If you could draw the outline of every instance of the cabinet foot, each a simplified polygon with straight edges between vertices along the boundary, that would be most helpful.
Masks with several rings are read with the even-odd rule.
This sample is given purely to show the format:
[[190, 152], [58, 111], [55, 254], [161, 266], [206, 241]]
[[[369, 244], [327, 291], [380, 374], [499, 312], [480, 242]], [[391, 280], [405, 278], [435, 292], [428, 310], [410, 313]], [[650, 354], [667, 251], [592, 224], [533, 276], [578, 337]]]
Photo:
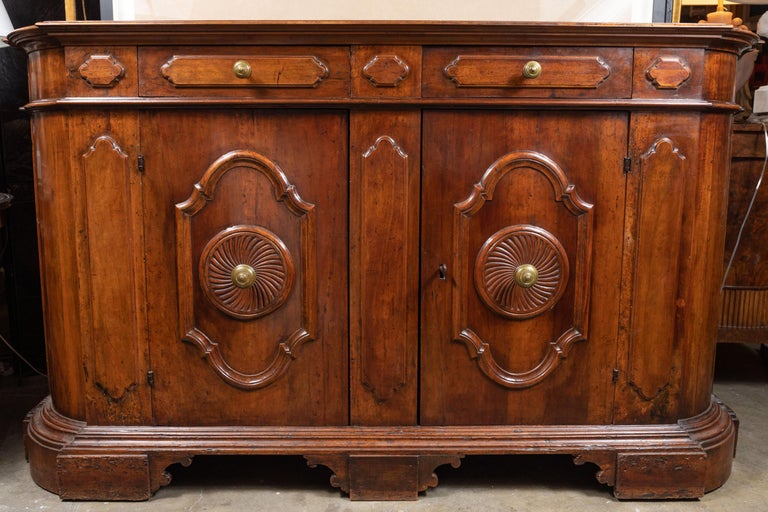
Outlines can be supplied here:
[[457, 454], [453, 455], [390, 455], [343, 454], [345, 455], [309, 455], [305, 457], [310, 466], [323, 465], [330, 468], [334, 473], [331, 479], [331, 485], [349, 494], [350, 499], [354, 501], [389, 500], [405, 501], [418, 499], [418, 493], [438, 485], [438, 479], [434, 471], [439, 465], [450, 464], [455, 468], [460, 465], [461, 456]]
[[695, 499], [725, 483], [730, 473], [738, 425], [730, 410], [713, 396], [710, 407], [700, 415], [663, 425], [546, 425], [486, 426], [482, 430], [469, 426], [336, 427], [221, 427], [93, 426], [59, 415], [47, 398], [27, 416], [25, 441], [32, 477], [38, 485], [60, 495], [65, 500], [145, 500], [171, 479], [165, 468], [174, 463], [190, 464], [193, 455], [304, 455], [310, 466], [323, 465], [332, 469], [331, 485], [349, 494], [351, 500], [414, 500], [420, 493], [438, 484], [434, 469], [446, 463], [458, 467], [463, 455], [500, 454], [574, 454], [576, 464], [590, 462], [599, 466], [598, 481], [613, 487], [618, 499]]

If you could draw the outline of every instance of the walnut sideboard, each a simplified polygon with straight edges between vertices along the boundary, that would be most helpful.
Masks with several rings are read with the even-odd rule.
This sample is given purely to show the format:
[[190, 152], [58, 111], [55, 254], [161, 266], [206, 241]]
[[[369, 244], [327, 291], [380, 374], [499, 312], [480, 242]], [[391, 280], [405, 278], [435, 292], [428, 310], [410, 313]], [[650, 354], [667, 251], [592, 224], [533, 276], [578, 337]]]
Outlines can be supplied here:
[[355, 499], [411, 499], [438, 482], [433, 469], [473, 454], [564, 453], [599, 467], [598, 477], [620, 498], [693, 498], [721, 485], [730, 473], [736, 435], [735, 417], [711, 393], [724, 244], [733, 82], [740, 54], [755, 44], [756, 35], [724, 26], [427, 23], [421, 22], [162, 23], [50, 22], [15, 31], [8, 40], [28, 52], [40, 251], [51, 394], [27, 418], [26, 445], [35, 482], [67, 499], [143, 500], [171, 480], [166, 468], [201, 454], [298, 454], [333, 471], [331, 482]]

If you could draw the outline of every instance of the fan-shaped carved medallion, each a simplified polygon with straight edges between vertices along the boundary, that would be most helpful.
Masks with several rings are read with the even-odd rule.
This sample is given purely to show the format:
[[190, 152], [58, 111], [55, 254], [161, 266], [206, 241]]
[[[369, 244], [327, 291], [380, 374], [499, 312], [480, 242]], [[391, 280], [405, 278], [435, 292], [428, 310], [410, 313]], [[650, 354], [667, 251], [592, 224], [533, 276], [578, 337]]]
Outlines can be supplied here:
[[527, 225], [516, 225], [507, 227], [497, 232], [486, 241], [478, 254], [475, 267], [475, 286], [480, 297], [489, 308], [496, 313], [507, 318], [522, 319], [533, 317], [553, 307], [562, 296], [568, 280], [568, 260], [564, 249], [558, 240], [550, 233], [538, 227]]
[[219, 233], [209, 241], [201, 255], [199, 273], [202, 287], [210, 302], [224, 313], [239, 319], [251, 319], [263, 316], [277, 309], [287, 300], [292, 287], [294, 276], [294, 266], [290, 255], [284, 243], [273, 233], [266, 229], [256, 226], [233, 226]]

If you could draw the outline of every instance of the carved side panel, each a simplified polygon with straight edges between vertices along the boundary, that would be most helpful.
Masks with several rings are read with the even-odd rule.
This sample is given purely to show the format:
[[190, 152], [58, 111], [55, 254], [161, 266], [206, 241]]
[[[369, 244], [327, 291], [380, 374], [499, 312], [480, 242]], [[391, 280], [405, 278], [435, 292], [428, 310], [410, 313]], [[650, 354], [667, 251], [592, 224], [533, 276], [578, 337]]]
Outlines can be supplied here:
[[393, 201], [387, 201], [381, 198], [375, 202], [367, 202], [361, 209], [360, 238], [360, 266], [364, 271], [361, 295], [360, 312], [361, 320], [360, 347], [361, 381], [378, 403], [388, 401], [407, 381], [407, 326], [398, 320], [407, 316], [407, 304], [400, 298], [405, 296], [408, 270], [407, 246], [389, 245], [389, 254], [383, 253], [384, 247], [376, 244], [374, 240], [392, 240], [405, 223], [409, 207], [408, 200], [408, 185], [409, 157], [391, 137], [381, 136], [362, 156], [360, 189], [362, 197], [377, 189], [391, 192]]
[[[111, 133], [96, 137], [80, 158], [80, 182], [77, 220], [78, 226], [78, 262], [81, 281], [79, 289], [81, 306], [80, 315], [83, 343], [90, 348], [87, 354], [89, 412], [87, 421], [99, 424], [135, 424], [141, 422], [146, 414], [144, 401], [145, 383], [143, 377], [146, 315], [144, 293], [143, 236], [140, 177], [135, 169], [135, 161]], [[130, 141], [130, 131], [125, 134]]]
[[[409, 112], [401, 118], [386, 113], [362, 114], [353, 118], [352, 163], [350, 185], [351, 280], [350, 293], [350, 377], [351, 385], [350, 398], [352, 422], [359, 424], [414, 424], [416, 419], [418, 327], [419, 189], [419, 112]], [[355, 125], [361, 129], [356, 134]]]
[[[213, 369], [229, 384], [244, 389], [257, 389], [273, 383], [287, 370], [299, 346], [315, 337], [317, 302], [316, 298], [315, 217], [314, 205], [305, 202], [280, 168], [264, 156], [251, 151], [237, 150], [222, 156], [208, 168], [188, 199], [176, 206], [177, 260], [180, 326], [182, 339], [198, 346]], [[195, 221], [205, 226], [202, 214], [206, 207], [226, 211], [228, 198], [216, 196], [217, 187], [228, 173], [238, 169], [248, 175], [255, 173], [263, 177], [272, 189], [274, 200], [287, 212], [297, 236], [298, 251], [292, 254], [280, 236], [263, 226], [248, 224], [230, 226], [208, 237], [200, 253], [196, 253], [200, 235], [195, 235]], [[272, 339], [264, 339], [266, 329], [238, 330], [236, 326], [220, 331], [218, 339], [199, 325], [211, 307], [236, 321], [245, 322], [264, 318], [267, 322], [293, 294], [299, 303], [297, 318], [287, 311], [288, 318], [274, 319], [293, 325], [288, 331]], [[236, 366], [250, 361], [228, 361], [220, 343], [256, 344], [274, 347], [271, 359], [257, 372], [238, 370]], [[195, 290], [201, 290], [207, 300], [198, 299]], [[236, 333], [245, 333], [246, 339], [237, 339]], [[288, 231], [282, 236], [291, 236]]]
[[636, 207], [639, 214], [634, 227], [635, 258], [633, 268], [632, 303], [643, 307], [633, 307], [630, 320], [628, 360], [628, 382], [631, 389], [643, 400], [665, 402], [663, 395], [668, 392], [679, 369], [675, 367], [676, 311], [679, 305], [677, 283], [680, 265], [680, 249], [683, 232], [687, 161], [670, 138], [658, 138], [640, 158]]
[[[467, 198], [454, 206], [454, 256], [453, 267], [458, 273], [456, 288], [453, 292], [453, 330], [455, 339], [464, 343], [481, 371], [494, 382], [511, 389], [527, 388], [540, 382], [553, 372], [561, 360], [566, 358], [573, 344], [587, 339], [587, 325], [592, 243], [592, 205], [582, 200], [560, 166], [544, 155], [533, 152], [513, 152], [501, 158], [488, 169]], [[483, 325], [469, 314], [472, 285], [470, 269], [474, 260], [474, 286], [479, 297], [489, 310], [513, 323], [533, 318], [555, 307], [568, 287], [571, 261], [575, 262], [569, 297], [571, 324], [552, 339], [542, 337], [541, 344], [546, 346], [543, 357], [537, 365], [524, 371], [512, 371], [498, 362], [491, 349], [493, 341], [482, 336]], [[485, 205], [493, 200], [495, 189], [505, 180], [508, 189], [514, 189], [517, 177], [529, 173], [541, 174], [552, 188], [534, 192], [539, 198], [550, 197], [554, 191], [555, 202], [545, 208], [564, 209], [571, 221], [570, 227], [561, 226], [560, 236], [567, 235], [569, 231], [576, 234], [575, 252], [568, 254], [556, 236], [541, 227], [521, 224], [504, 227], [487, 239], [476, 256], [472, 252], [472, 233], [482, 231], [478, 215]]]

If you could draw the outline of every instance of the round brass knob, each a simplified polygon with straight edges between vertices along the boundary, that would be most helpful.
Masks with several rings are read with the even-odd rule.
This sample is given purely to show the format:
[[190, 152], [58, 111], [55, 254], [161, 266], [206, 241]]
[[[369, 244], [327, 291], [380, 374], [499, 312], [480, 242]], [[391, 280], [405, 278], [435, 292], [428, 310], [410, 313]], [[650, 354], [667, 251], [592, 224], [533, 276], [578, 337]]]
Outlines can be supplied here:
[[246, 264], [239, 264], [232, 270], [231, 275], [232, 283], [239, 288], [250, 288], [255, 282], [257, 277], [254, 268]]
[[538, 280], [538, 271], [532, 264], [524, 264], [517, 267], [515, 271], [515, 283], [522, 288], [529, 288], [535, 285]]
[[244, 60], [239, 60], [234, 64], [233, 69], [234, 75], [238, 78], [244, 79], [250, 77], [252, 72], [250, 64]]
[[540, 63], [536, 61], [529, 61], [524, 65], [522, 74], [526, 78], [530, 79], [534, 79], [540, 76], [542, 72], [542, 67]]

